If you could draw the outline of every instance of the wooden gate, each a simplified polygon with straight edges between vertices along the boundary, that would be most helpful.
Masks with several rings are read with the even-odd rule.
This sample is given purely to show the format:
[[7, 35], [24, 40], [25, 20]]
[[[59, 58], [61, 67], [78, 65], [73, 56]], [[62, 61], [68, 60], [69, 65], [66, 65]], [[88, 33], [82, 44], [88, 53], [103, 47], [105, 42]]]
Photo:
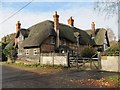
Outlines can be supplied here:
[[[68, 53], [68, 57], [69, 67], [74, 68], [86, 70], [87, 70], [91, 69], [89, 70], [97, 69], [101, 69], [101, 64], [100, 53], [97, 53], [90, 58], [81, 58], [79, 54], [77, 53]], [[94, 56], [98, 55], [97, 56], [97, 57]]]

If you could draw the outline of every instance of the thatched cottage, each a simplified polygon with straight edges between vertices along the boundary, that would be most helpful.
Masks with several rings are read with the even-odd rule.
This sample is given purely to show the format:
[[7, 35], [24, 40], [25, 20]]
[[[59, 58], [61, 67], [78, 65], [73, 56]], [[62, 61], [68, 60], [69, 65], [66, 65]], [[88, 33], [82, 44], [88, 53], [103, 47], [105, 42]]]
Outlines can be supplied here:
[[[21, 57], [27, 57], [30, 59], [34, 59], [39, 58], [39, 54], [42, 53], [63, 52], [62, 51], [66, 52], [70, 50], [72, 51], [76, 51], [74, 50], [78, 49], [77, 46], [78, 44], [80, 47], [79, 49], [83, 47], [83, 46], [90, 45], [94, 47], [100, 48], [104, 50], [105, 49], [109, 46], [109, 42], [106, 29], [102, 28], [99, 28], [95, 29], [95, 25], [94, 22], [92, 22], [91, 27], [91, 29], [87, 30], [82, 30], [78, 28], [74, 27], [74, 21], [72, 17], [71, 16], [68, 20], [68, 25], [60, 23], [59, 22], [59, 16], [56, 11], [54, 16], [53, 14], [54, 21], [47, 20], [36, 24], [32, 26], [27, 29], [25, 29], [21, 28], [21, 25], [19, 21], [17, 22], [16, 26], [16, 30], [15, 45], [18, 46], [18, 56]], [[78, 32], [78, 38], [76, 38], [75, 33]]]

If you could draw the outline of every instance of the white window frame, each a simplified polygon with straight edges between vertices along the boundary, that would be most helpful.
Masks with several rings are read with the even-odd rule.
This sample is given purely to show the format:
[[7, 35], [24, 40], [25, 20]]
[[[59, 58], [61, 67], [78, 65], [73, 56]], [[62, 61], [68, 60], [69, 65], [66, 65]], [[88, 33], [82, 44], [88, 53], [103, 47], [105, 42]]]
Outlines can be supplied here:
[[34, 49], [33, 52], [34, 55], [37, 55], [37, 49]]
[[26, 49], [26, 53], [25, 51], [26, 55], [29, 55], [29, 49]]
[[22, 50], [18, 50], [18, 55], [22, 55]]

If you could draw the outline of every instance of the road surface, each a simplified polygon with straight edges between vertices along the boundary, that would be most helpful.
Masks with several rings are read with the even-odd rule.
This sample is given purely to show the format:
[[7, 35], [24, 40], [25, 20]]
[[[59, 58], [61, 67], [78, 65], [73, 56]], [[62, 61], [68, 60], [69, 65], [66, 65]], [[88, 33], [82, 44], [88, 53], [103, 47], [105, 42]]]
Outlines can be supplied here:
[[19, 69], [11, 67], [4, 65], [2, 67], [2, 88], [83, 88], [96, 87], [100, 87], [98, 86], [92, 85], [94, 84], [89, 85], [85, 83], [81, 84], [77, 84], [72, 82], [73, 79], [80, 80], [93, 79], [98, 80], [103, 77], [113, 75], [117, 75], [117, 73], [104, 72], [92, 71], [85, 71], [73, 70], [65, 69], [55, 73], [51, 73], [47, 74], [47, 73], [45, 74], [41, 72], [37, 73], [29, 71]]

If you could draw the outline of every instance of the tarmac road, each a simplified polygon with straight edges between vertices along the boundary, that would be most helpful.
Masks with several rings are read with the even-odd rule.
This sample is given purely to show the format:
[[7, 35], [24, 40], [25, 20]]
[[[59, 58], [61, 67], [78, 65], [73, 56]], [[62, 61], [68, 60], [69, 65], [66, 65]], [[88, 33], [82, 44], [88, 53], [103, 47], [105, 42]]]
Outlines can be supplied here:
[[91, 71], [82, 71], [67, 69], [63, 69], [62, 71], [52, 74], [53, 73], [49, 74], [42, 74], [42, 72], [38, 73], [40, 74], [37, 73], [24, 70], [22, 70], [4, 65], [2, 67], [2, 88], [83, 88], [96, 87], [100, 87], [98, 86], [83, 84], [76, 84], [71, 82], [72, 79], [85, 79], [83, 80], [90, 79], [99, 79], [106, 76], [114, 75], [118, 75], [118, 73], [105, 72]]

